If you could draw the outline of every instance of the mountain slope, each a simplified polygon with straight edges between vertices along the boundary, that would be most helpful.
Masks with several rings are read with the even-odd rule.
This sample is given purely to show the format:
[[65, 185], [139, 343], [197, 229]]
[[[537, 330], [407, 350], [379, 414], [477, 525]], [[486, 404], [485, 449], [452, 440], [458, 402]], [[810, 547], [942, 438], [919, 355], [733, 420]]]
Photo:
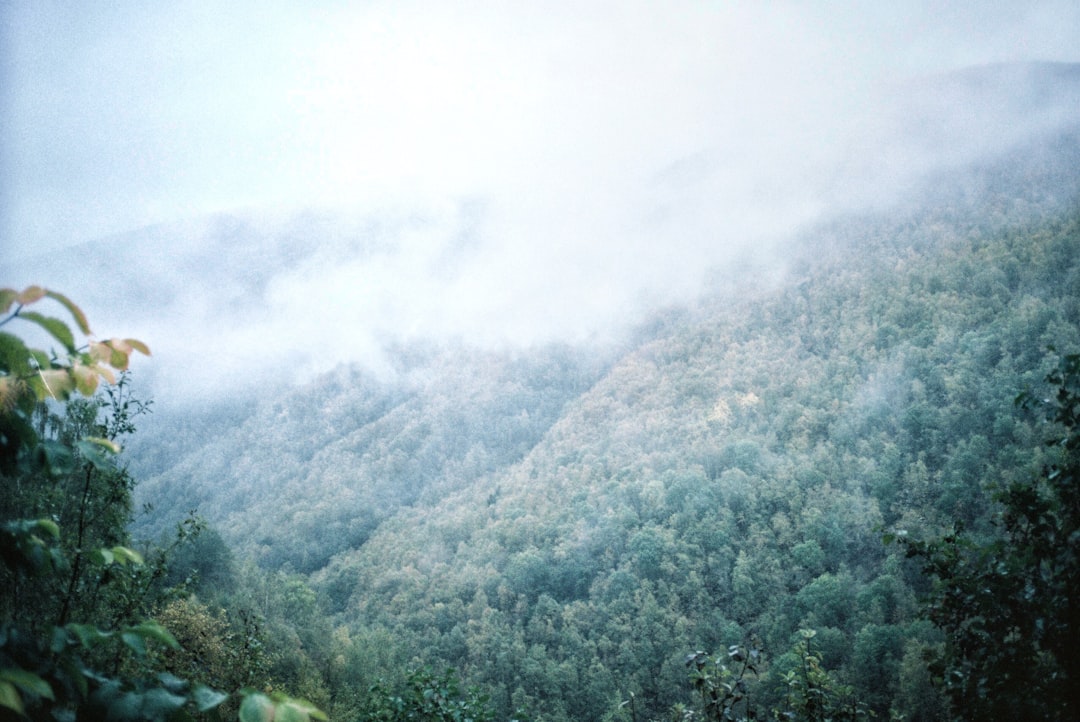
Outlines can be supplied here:
[[670, 704], [686, 701], [684, 654], [753, 641], [767, 651], [753, 693], [765, 708], [783, 703], [783, 674], [797, 663], [789, 652], [800, 628], [814, 628], [821, 658], [882, 718], [892, 710], [914, 716], [935, 697], [920, 660], [940, 639], [914, 612], [925, 581], [899, 552], [880, 543], [883, 527], [931, 535], [957, 522], [987, 532], [992, 517], [985, 486], [1037, 472], [1045, 461], [1038, 424], [1012, 406], [1019, 390], [1039, 383], [1059, 352], [1080, 350], [1080, 129], [1073, 123], [1017, 138], [1009, 152], [969, 165], [961, 158], [899, 202], [821, 224], [788, 244], [781, 273], [771, 264], [718, 271], [711, 291], [687, 307], [658, 312], [615, 354], [558, 345], [503, 353], [457, 345], [402, 345], [391, 351], [384, 376], [347, 364], [298, 389], [267, 385], [264, 398], [219, 420], [211, 437], [194, 423], [174, 446], [181, 459], [149, 458], [154, 433], [140, 463], [153, 472], [138, 489], [158, 510], [140, 529], [154, 534], [177, 514], [197, 505], [239, 554], [263, 565], [260, 573], [311, 592], [321, 623], [338, 629], [320, 645], [306, 643], [327, 677], [355, 688], [410, 664], [453, 665], [490, 692], [501, 714], [525, 707], [541, 720], [621, 719], [618, 705], [633, 693], [641, 717], [664, 718]]
[[[192, 450], [140, 484], [139, 497], [153, 502], [156, 512], [140, 519], [136, 531], [153, 536], [180, 512], [193, 508], [219, 527], [227, 540], [273, 569], [287, 563], [301, 572], [313, 572], [339, 551], [359, 546], [379, 523], [400, 508], [443, 495], [483, 475], [512, 464], [528, 451], [560, 414], [564, 403], [592, 382], [598, 371], [589, 359], [566, 347], [550, 347], [528, 355], [416, 349], [400, 351], [395, 379], [382, 381], [359, 369], [343, 367], [307, 385], [263, 402], [235, 426], [206, 439], [201, 428], [188, 429], [188, 436], [173, 443]], [[154, 451], [155, 439], [150, 437], [141, 448]]]
[[[1037, 472], [1041, 459], [1035, 428], [1011, 404], [1018, 390], [1039, 382], [1048, 367], [1047, 347], [1080, 349], [1080, 229], [1075, 187], [1032, 185], [1007, 196], [999, 166], [977, 182], [988, 192], [945, 197], [938, 206], [889, 218], [850, 219], [806, 237], [807, 259], [794, 262], [790, 284], [746, 300], [720, 294], [679, 317], [623, 358], [586, 393], [576, 398], [523, 459], [433, 502], [404, 510], [381, 525], [364, 546], [339, 554], [312, 582], [358, 639], [383, 629], [405, 658], [446, 660], [497, 691], [506, 711], [520, 705], [545, 710], [545, 719], [598, 719], [630, 691], [657, 716], [680, 697], [683, 653], [695, 648], [719, 649], [755, 636], [775, 655], [778, 675], [797, 627], [817, 627], [828, 666], [844, 671], [860, 695], [883, 715], [914, 681], [899, 674], [935, 637], [911, 615], [921, 580], [879, 537], [883, 525], [931, 534], [957, 520], [977, 529], [988, 521], [984, 484]], [[1075, 159], [1075, 144], [1071, 154], [1023, 171], [1052, 180]]]
[[756, 640], [770, 655], [755, 693], [767, 704], [781, 703], [780, 675], [795, 662], [786, 653], [800, 627], [815, 628], [823, 659], [881, 716], [932, 694], [913, 670], [936, 635], [913, 615], [922, 580], [902, 557], [879, 541], [882, 527], [932, 534], [956, 521], [984, 530], [990, 517], [984, 486], [1037, 472], [1043, 460], [1037, 427], [1011, 404], [1019, 389], [1038, 384], [1054, 357], [1046, 349], [1080, 350], [1080, 133], [1060, 134], [963, 173], [942, 175], [924, 195], [885, 214], [856, 215], [821, 226], [794, 243], [785, 277], [761, 284], [751, 268], [718, 280], [714, 291], [692, 306], [660, 314], [612, 361], [601, 362], [586, 351], [555, 347], [511, 354], [441, 347], [400, 349], [395, 375], [382, 380], [347, 366], [295, 391], [268, 400], [214, 440], [191, 439], [188, 457], [145, 481], [139, 492], [166, 513], [198, 506], [238, 551], [268, 568], [299, 570], [341, 632], [324, 664], [342, 679], [374, 679], [409, 661], [453, 665], [494, 693], [500, 712], [529, 707], [538, 719], [602, 719], [632, 692], [645, 713], [658, 717], [683, 697], [684, 653]]

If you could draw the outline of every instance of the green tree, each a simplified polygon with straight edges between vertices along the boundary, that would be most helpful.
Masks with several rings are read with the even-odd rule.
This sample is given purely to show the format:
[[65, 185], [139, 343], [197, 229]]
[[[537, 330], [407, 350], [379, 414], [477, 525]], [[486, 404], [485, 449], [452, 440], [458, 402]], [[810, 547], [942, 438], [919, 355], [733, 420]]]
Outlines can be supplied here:
[[1040, 403], [1031, 392], [1016, 399], [1021, 406], [1043, 405], [1054, 432], [1048, 444], [1056, 458], [1034, 479], [1013, 482], [993, 494], [999, 506], [996, 535], [986, 541], [960, 528], [932, 542], [902, 539], [909, 556], [918, 558], [935, 583], [925, 613], [945, 633], [945, 646], [934, 665], [950, 697], [954, 719], [1074, 720], [1080, 712], [1080, 649], [1075, 644], [1080, 627], [1080, 373], [1080, 354], [1063, 356], [1057, 368], [1047, 376], [1053, 395]]
[[813, 647], [812, 642], [817, 632], [812, 629], [800, 629], [793, 649], [778, 662], [778, 668], [784, 661], [793, 662], [790, 669], [780, 675], [786, 691], [785, 710], [773, 712], [780, 719], [792, 719], [807, 722], [820, 722], [846, 720], [853, 721], [874, 716], [856, 695], [853, 687], [843, 683], [823, 666], [821, 656]]
[[488, 697], [475, 688], [462, 689], [455, 672], [448, 670], [441, 675], [436, 675], [429, 669], [419, 669], [409, 674], [405, 688], [399, 693], [390, 692], [382, 683], [371, 687], [359, 719], [365, 722], [491, 722], [495, 717], [490, 706]]
[[[704, 719], [719, 722], [754, 719], [756, 714], [751, 698], [754, 684], [759, 673], [758, 667], [761, 662], [761, 651], [754, 643], [749, 646], [731, 645], [728, 650], [726, 662], [701, 651], [688, 655], [685, 660], [686, 666], [690, 668], [691, 682], [700, 697]], [[677, 704], [673, 711], [679, 719], [687, 718], [687, 712]]]

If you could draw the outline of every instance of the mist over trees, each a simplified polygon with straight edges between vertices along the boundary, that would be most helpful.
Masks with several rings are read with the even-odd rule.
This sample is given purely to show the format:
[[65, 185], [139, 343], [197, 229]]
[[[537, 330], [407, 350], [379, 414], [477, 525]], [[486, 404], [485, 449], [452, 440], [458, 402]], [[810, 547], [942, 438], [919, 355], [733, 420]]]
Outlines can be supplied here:
[[[154, 457], [154, 431], [134, 460], [148, 470], [138, 494], [156, 507], [133, 528], [151, 536], [193, 505], [219, 535], [215, 552], [197, 556], [209, 606], [248, 609], [279, 640], [296, 640], [276, 652], [276, 675], [335, 716], [374, 714], [373, 700], [404, 699], [436, 678], [408, 678], [408, 669], [453, 669], [497, 719], [523, 713], [540, 720], [665, 719], [676, 709], [728, 710], [735, 715], [898, 715], [914, 721], [964, 717], [965, 693], [942, 677], [957, 650], [941, 617], [926, 613], [938, 581], [903, 545], [882, 543], [890, 534], [934, 544], [961, 529], [971, 544], [997, 544], [1002, 498], [993, 492], [1037, 479], [1055, 458], [1043, 419], [1013, 403], [1020, 392], [1042, 393], [1060, 358], [1080, 348], [1080, 217], [1076, 213], [1076, 136], [1064, 135], [941, 182], [890, 212], [853, 215], [815, 228], [794, 245], [784, 280], [761, 285], [749, 271], [724, 277], [695, 304], [659, 313], [618, 350], [601, 356], [568, 345], [498, 352], [443, 345], [402, 345], [392, 355], [396, 373], [385, 377], [346, 365], [305, 386], [242, 406], [214, 409], [208, 437], [199, 423], [175, 426], [168, 460]], [[721, 685], [752, 652], [756, 663], [738, 678], [745, 697], [695, 697]], [[997, 668], [1011, 680], [1032, 670]]]
[[[790, 240], [780, 269], [770, 259], [717, 270], [705, 293], [653, 312], [617, 342], [476, 346], [461, 340], [405, 338], [381, 348], [378, 367], [346, 362], [304, 384], [288, 385], [277, 379], [170, 408], [140, 397], [139, 374], [109, 378], [141, 344], [127, 340], [77, 347], [59, 325], [21, 309], [46, 294], [0, 291], [7, 308], [43, 329], [66, 349], [59, 360], [0, 331], [2, 526], [0, 700], [6, 718], [69, 719], [88, 713], [131, 720], [222, 712], [246, 720], [314, 716], [361, 720], [479, 720], [900, 719], [918, 721], [986, 718], [1071, 719], [1076, 716], [1077, 480], [1077, 403], [1080, 387], [1080, 133], [1073, 123], [973, 165], [962, 159], [894, 203], [837, 216]], [[240, 305], [250, 312], [273, 277], [266, 265], [241, 283]], [[88, 335], [81, 309], [53, 295]], [[286, 259], [289, 245], [279, 236], [275, 253]]]

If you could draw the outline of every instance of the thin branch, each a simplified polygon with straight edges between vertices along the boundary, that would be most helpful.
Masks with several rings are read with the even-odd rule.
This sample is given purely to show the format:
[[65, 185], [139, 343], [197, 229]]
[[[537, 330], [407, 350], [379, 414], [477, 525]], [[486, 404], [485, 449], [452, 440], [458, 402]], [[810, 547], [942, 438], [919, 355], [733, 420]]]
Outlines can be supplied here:
[[6, 324], [18, 316], [24, 305], [19, 304], [11, 314], [6, 318], [0, 321], [0, 327]]

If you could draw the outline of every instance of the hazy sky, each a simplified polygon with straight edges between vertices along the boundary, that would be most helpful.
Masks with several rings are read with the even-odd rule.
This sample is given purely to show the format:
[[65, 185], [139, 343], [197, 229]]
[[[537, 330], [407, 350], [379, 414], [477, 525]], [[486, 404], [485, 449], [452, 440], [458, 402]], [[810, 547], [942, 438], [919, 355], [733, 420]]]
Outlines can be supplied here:
[[4, 0], [0, 5], [3, 63], [2, 200], [5, 255], [85, 240], [159, 221], [233, 208], [384, 203], [466, 196], [492, 199], [494, 208], [535, 225], [537, 237], [568, 232], [559, 225], [585, 223], [574, 235], [617, 224], [653, 184], [676, 183], [679, 172], [703, 173], [702, 160], [739, 166], [738, 153], [761, 142], [783, 155], [797, 145], [820, 139], [868, 85], [915, 74], [998, 60], [1080, 60], [1080, 5], [1074, 2], [638, 2], [282, 2], [65, 2]]
[[[449, 241], [430, 241], [430, 233], [461, 234], [462, 216], [472, 212], [482, 253], [474, 257], [471, 278], [485, 277], [489, 291], [476, 297], [425, 275], [420, 285], [399, 284], [411, 294], [442, 293], [444, 298], [419, 302], [387, 293], [378, 301], [392, 323], [397, 303], [422, 327], [447, 323], [446, 295], [458, 316], [481, 311], [536, 321], [509, 299], [547, 297], [546, 316], [568, 324], [595, 302], [608, 314], [636, 293], [664, 294], [730, 251], [785, 232], [823, 212], [822, 176], [842, 160], [852, 128], [865, 121], [866, 99], [910, 78], [985, 63], [1024, 60], [1080, 61], [1080, 2], [1064, 1], [744, 2], [675, 0], [606, 2], [300, 1], [203, 2], [0, 0], [0, 262], [152, 224], [241, 209], [255, 218], [315, 206], [365, 214], [421, 212], [440, 220], [415, 252], [386, 265], [415, 282], [410, 262], [428, 244], [438, 259]], [[348, 264], [328, 283], [349, 286]]]

